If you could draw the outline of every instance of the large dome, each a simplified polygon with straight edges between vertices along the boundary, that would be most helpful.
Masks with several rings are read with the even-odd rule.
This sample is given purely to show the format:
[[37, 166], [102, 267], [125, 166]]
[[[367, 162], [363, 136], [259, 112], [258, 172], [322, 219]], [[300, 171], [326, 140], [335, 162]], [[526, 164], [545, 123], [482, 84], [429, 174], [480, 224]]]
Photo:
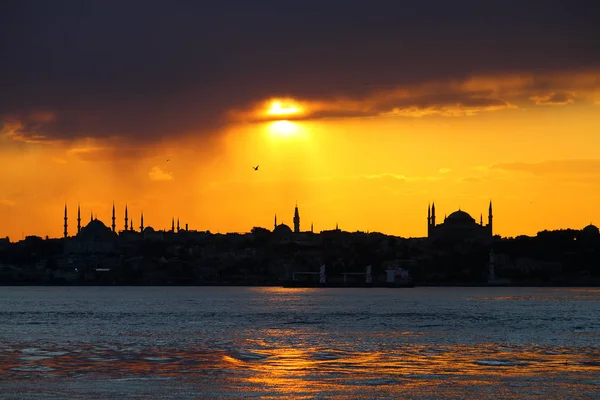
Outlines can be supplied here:
[[444, 221], [445, 223], [456, 224], [475, 223], [475, 220], [467, 213], [463, 211], [459, 210], [454, 212], [447, 216], [446, 220]]
[[96, 219], [90, 221], [86, 226], [82, 228], [80, 233], [76, 236], [85, 240], [111, 240], [116, 238], [116, 234], [101, 221]]
[[273, 233], [278, 236], [287, 236], [292, 234], [292, 231], [290, 227], [284, 224], [280, 224], [274, 229]]
[[599, 228], [594, 225], [591, 224], [583, 228], [582, 232], [585, 234], [590, 235], [599, 235], [600, 233], [600, 232]]

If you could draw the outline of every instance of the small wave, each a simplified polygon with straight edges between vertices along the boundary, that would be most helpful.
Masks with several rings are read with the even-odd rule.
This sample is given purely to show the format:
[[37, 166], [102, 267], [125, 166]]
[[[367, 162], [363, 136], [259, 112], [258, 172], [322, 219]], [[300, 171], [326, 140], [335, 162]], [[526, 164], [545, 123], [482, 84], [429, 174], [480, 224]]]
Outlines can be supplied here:
[[340, 359], [340, 357], [336, 355], [329, 353], [314, 353], [310, 358], [314, 360], [320, 360], [324, 361], [329, 360], [335, 360]]
[[314, 321], [304, 321], [297, 320], [293, 321], [289, 321], [284, 323], [284, 325], [307, 325], [318, 324], [322, 322]]
[[166, 377], [154, 376], [152, 377], [132, 377], [113, 379], [116, 381], [121, 381], [119, 382], [128, 381], [150, 381], [167, 380], [171, 380], [175, 379], [171, 377]]
[[20, 358], [22, 359], [20, 360], [27, 361], [37, 361], [44, 360], [52, 358], [53, 357], [45, 356], [25, 356]]
[[107, 362], [118, 361], [118, 359], [114, 358], [93, 357], [92, 357], [87, 359], [88, 361], [97, 362]]
[[475, 364], [487, 366], [523, 366], [528, 365], [527, 363], [515, 361], [507, 360], [477, 360], [479, 361], [475, 361]]
[[167, 361], [172, 361], [173, 359], [174, 358], [166, 357], [145, 357], [144, 359], [148, 361], [154, 361], [158, 362]]
[[55, 370], [56, 369], [50, 367], [44, 366], [23, 366], [19, 367], [15, 367], [10, 369], [14, 371], [25, 372], [50, 372]]
[[251, 353], [237, 353], [236, 356], [231, 357], [242, 361], [250, 361], [263, 360], [269, 357], [261, 354]]

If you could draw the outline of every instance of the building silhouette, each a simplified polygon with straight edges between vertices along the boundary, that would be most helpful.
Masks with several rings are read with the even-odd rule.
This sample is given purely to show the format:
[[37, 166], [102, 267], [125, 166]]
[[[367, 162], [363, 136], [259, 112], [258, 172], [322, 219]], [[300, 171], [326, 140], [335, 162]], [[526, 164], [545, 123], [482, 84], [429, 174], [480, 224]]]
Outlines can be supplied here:
[[447, 216], [441, 224], [436, 224], [436, 214], [435, 203], [428, 207], [427, 228], [427, 237], [431, 239], [448, 239], [486, 242], [492, 239], [493, 235], [493, 222], [492, 203], [490, 200], [488, 211], [488, 218], [486, 226], [483, 223], [483, 214], [481, 214], [479, 223], [466, 212], [460, 209]]

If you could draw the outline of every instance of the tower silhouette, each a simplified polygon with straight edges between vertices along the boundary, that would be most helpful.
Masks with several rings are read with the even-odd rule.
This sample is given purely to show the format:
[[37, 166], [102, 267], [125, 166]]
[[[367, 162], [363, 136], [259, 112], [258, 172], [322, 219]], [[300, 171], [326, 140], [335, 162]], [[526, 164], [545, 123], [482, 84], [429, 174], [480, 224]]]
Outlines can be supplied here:
[[67, 238], [68, 236], [68, 223], [67, 210], [67, 206], [65, 202], [64, 213], [64, 238]]
[[294, 226], [294, 233], [299, 233], [300, 231], [300, 218], [297, 204], [296, 203], [293, 220]]
[[77, 221], [77, 233], [79, 234], [81, 230], [81, 220], [80, 205], [78, 204]]
[[128, 222], [128, 210], [127, 203], [125, 207], [124, 225], [124, 230], [127, 231], [129, 227]]
[[436, 224], [435, 222], [436, 218], [435, 213], [435, 204], [433, 201], [430, 207], [428, 204], [427, 230], [428, 236], [430, 236]]
[[143, 212], [141, 212], [140, 223], [140, 232], [143, 232], [144, 228], [144, 219]]
[[115, 205], [113, 201], [112, 214], [112, 231], [115, 232], [116, 230], [116, 220], [115, 209]]
[[493, 224], [492, 226], [493, 219], [492, 206], [492, 202], [490, 199], [488, 214], [488, 223], [489, 235], [492, 236], [493, 236]]

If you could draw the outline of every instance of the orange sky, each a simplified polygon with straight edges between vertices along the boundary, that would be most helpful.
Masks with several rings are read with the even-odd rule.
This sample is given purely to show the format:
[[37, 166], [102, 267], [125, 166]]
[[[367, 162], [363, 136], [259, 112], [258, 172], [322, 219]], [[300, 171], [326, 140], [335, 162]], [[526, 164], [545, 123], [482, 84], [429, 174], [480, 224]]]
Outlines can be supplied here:
[[[425, 237], [428, 202], [435, 201], [439, 220], [459, 207], [477, 219], [483, 211], [485, 220], [489, 199], [494, 202], [494, 232], [504, 236], [533, 234], [542, 229], [580, 228], [592, 222], [600, 225], [600, 111], [599, 72], [591, 71], [575, 74], [558, 74], [542, 77], [548, 85], [537, 85], [540, 77], [519, 75], [475, 77], [459, 82], [433, 82], [427, 85], [381, 88], [362, 98], [291, 99], [280, 113], [268, 114], [270, 97], [259, 99], [247, 110], [230, 110], [229, 121], [210, 141], [194, 133], [150, 145], [123, 144], [118, 137], [107, 140], [54, 141], [19, 135], [19, 120], [7, 122], [0, 133], [0, 155], [4, 167], [0, 172], [0, 234], [17, 241], [25, 235], [62, 236], [64, 203], [69, 204], [70, 234], [75, 232], [77, 203], [81, 204], [83, 221], [88, 222], [91, 210], [109, 226], [113, 200], [117, 207], [118, 228], [122, 229], [123, 208], [127, 202], [136, 229], [143, 210], [146, 224], [158, 229], [168, 228], [173, 216], [192, 229], [225, 232], [247, 232], [254, 226], [272, 227], [275, 212], [280, 222], [292, 224], [294, 204], [298, 203], [303, 231], [313, 223], [316, 231], [335, 228], [336, 221], [343, 230], [377, 231], [407, 237]], [[32, 116], [41, 123], [55, 117], [50, 113]], [[298, 112], [288, 116], [285, 107], [296, 107]], [[288, 117], [290, 122], [273, 122]]]

